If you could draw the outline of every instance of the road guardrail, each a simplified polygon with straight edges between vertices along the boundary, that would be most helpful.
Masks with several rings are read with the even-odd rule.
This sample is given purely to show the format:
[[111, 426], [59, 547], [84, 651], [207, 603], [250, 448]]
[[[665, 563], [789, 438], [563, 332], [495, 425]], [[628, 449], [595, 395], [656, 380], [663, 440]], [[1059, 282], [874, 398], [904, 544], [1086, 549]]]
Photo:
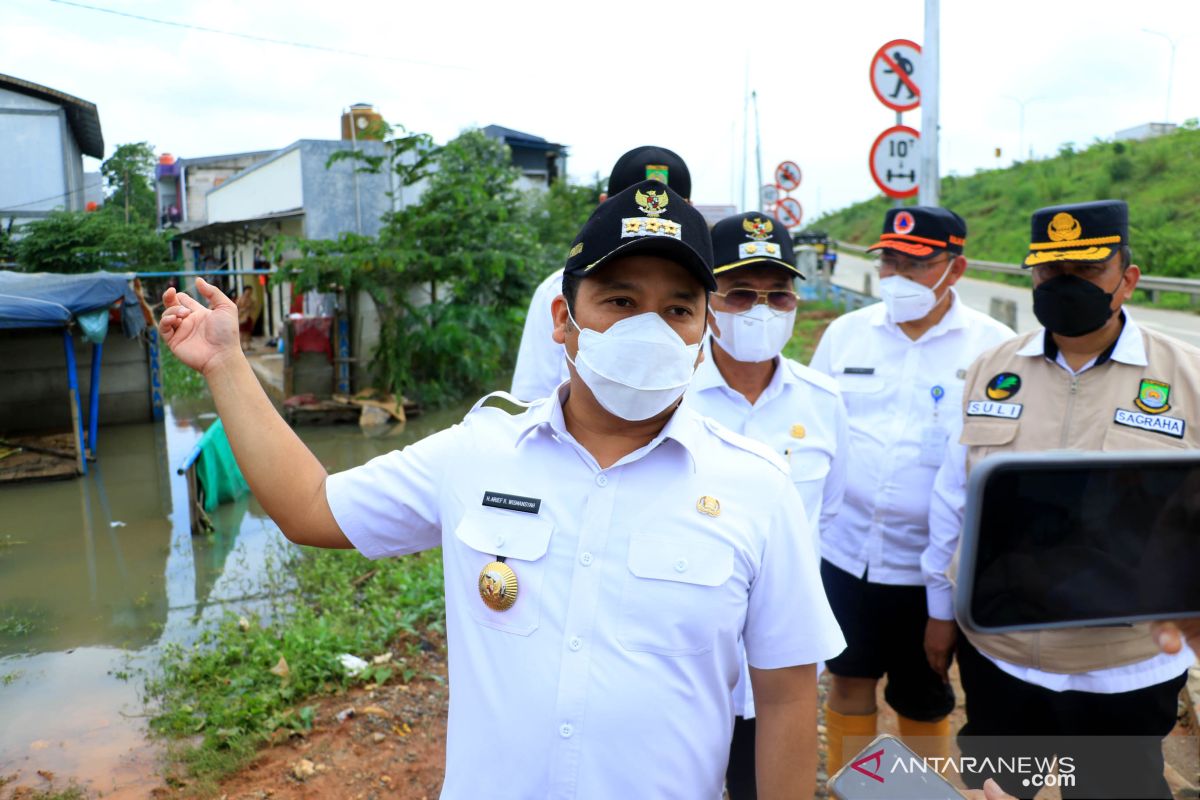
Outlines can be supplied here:
[[[1143, 274], [1138, 283], [1138, 289], [1145, 292], [1150, 303], [1156, 303], [1161, 292], [1175, 292], [1189, 295], [1192, 304], [1200, 307], [1200, 279], [1152, 276]], [[1020, 265], [977, 260], [968, 258], [969, 269], [1002, 274], [1019, 275], [1027, 275], [1029, 271]], [[862, 254], [866, 252], [867, 247], [839, 240], [838, 245], [841, 250]]]

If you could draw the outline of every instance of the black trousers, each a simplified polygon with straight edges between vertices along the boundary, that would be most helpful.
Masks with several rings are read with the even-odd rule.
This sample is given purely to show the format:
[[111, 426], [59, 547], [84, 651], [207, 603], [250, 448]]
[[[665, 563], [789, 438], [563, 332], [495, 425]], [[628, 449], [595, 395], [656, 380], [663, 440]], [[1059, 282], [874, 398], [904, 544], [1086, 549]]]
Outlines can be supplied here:
[[731, 800], [756, 800], [755, 749], [755, 718], [746, 719], [737, 715], [735, 722], [726, 777], [726, 787]]
[[[1163, 774], [1162, 741], [1176, 724], [1179, 693], [1186, 680], [1186, 674], [1143, 689], [1113, 694], [1072, 691], [1057, 692], [1031, 684], [1005, 673], [967, 641], [960, 632], [958, 654], [960, 674], [965, 694], [967, 722], [958, 733], [958, 743], [964, 758], [991, 759], [974, 773], [964, 767], [962, 778], [968, 787], [980, 789], [987, 778], [992, 777], [1011, 795], [1031, 799], [1039, 790], [1037, 775], [1050, 770], [1036, 767], [1026, 778], [1012, 767], [1020, 757], [1042, 759], [1043, 766], [1057, 755], [1059, 780], [1068, 774], [1075, 784], [1060, 783], [1062, 798], [1172, 798]], [[1008, 759], [1008, 764], [997, 768], [1001, 759]]]

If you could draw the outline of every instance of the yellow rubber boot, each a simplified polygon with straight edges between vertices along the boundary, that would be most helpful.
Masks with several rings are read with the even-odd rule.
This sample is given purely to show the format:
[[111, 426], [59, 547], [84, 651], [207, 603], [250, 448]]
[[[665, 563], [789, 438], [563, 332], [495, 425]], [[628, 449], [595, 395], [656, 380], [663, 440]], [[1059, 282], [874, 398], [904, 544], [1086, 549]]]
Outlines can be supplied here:
[[904, 743], [918, 755], [926, 759], [943, 759], [938, 762], [928, 762], [931, 767], [936, 766], [939, 772], [944, 772], [950, 753], [950, 721], [948, 717], [932, 722], [923, 722], [897, 715], [900, 736]]
[[[827, 775], [831, 776], [843, 766], [848, 755], [852, 755], [867, 744], [876, 734], [877, 713], [858, 715], [842, 714], [831, 709], [827, 703], [824, 708], [828, 747], [826, 767]], [[856, 749], [848, 754], [844, 752], [844, 740], [848, 737], [852, 737], [862, 742], [852, 742], [851, 746]]]

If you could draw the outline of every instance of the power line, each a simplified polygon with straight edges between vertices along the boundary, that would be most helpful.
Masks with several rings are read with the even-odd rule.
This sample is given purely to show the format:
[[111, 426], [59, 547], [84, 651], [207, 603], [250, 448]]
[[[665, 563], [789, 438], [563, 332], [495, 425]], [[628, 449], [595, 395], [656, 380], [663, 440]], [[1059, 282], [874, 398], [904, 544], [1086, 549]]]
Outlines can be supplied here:
[[0, 208], [0, 213], [7, 211], [41, 203], [82, 193], [95, 188], [102, 188], [102, 183], [88, 184], [81, 187], [57, 194], [19, 204], [11, 205]]
[[303, 42], [279, 39], [156, 18], [83, 3], [72, 0], [49, 0], [50, 2], [155, 24], [238, 38], [246, 40], [368, 59], [375, 59], [452, 70], [468, 70], [465, 66], [447, 64], [351, 50]]

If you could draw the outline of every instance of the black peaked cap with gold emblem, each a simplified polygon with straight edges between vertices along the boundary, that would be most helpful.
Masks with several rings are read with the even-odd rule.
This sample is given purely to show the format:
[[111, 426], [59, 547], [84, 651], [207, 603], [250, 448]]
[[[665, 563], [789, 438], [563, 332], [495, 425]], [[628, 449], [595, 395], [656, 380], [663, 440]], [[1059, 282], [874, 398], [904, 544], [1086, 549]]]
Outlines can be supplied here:
[[893, 250], [919, 260], [929, 259], [944, 251], [956, 255], [963, 255], [967, 234], [967, 225], [960, 215], [946, 208], [927, 206], [912, 206], [890, 209], [886, 214], [880, 240], [868, 248], [868, 252], [878, 250]]
[[608, 180], [607, 193], [610, 197], [633, 185], [649, 179], [658, 180], [666, 184], [686, 199], [691, 197], [691, 183], [690, 172], [686, 164], [678, 154], [666, 148], [655, 146], [639, 146], [622, 154], [614, 165]]
[[1042, 264], [1066, 261], [1091, 262], [1105, 261], [1122, 246], [1128, 245], [1128, 206], [1123, 200], [1103, 200], [1093, 202], [1045, 207], [1034, 212], [1031, 219], [1031, 244], [1023, 265], [1028, 268]]
[[713, 253], [709, 229], [702, 215], [674, 190], [657, 180], [645, 180], [624, 190], [597, 206], [573, 242], [564, 270], [565, 274], [587, 277], [605, 264], [616, 259], [634, 255], [652, 255], [675, 261], [690, 271], [709, 292], [717, 289], [712, 267]]
[[804, 278], [795, 265], [792, 242], [787, 228], [771, 216], [758, 212], [749, 212], [723, 219], [715, 224], [711, 232], [714, 257], [714, 273], [718, 274], [750, 265], [769, 266], [781, 266]]

